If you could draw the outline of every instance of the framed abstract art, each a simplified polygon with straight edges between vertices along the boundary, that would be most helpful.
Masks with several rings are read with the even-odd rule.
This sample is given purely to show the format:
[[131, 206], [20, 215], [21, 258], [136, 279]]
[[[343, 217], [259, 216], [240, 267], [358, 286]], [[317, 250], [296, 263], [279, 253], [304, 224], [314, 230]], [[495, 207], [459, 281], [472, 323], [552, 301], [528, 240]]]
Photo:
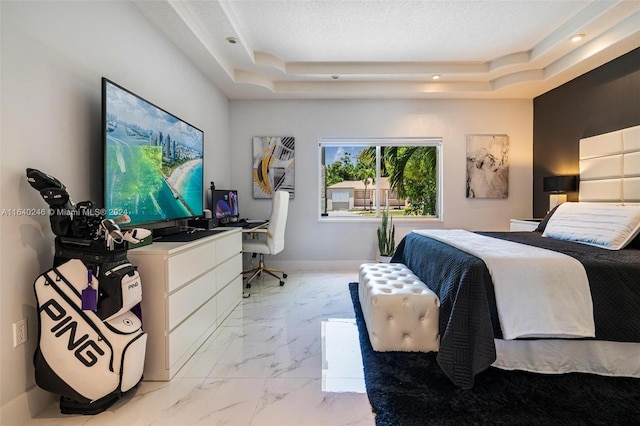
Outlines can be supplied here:
[[253, 147], [253, 167], [252, 172], [253, 194], [253, 198], [272, 198], [273, 193], [278, 190], [284, 190], [290, 192], [290, 198], [294, 199], [295, 189], [294, 184], [295, 180], [294, 167], [295, 137], [287, 137], [260, 136], [262, 137], [253, 137], [252, 141]]

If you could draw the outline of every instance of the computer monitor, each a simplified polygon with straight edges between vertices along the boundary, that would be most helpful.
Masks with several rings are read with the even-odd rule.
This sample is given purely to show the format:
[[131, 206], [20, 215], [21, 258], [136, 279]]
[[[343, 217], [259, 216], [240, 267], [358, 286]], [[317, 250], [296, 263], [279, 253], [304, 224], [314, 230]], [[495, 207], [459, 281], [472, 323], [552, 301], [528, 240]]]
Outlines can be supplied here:
[[217, 189], [212, 191], [212, 210], [214, 217], [221, 226], [232, 222], [237, 222], [239, 217], [238, 202], [238, 195], [237, 190], [219, 190]]

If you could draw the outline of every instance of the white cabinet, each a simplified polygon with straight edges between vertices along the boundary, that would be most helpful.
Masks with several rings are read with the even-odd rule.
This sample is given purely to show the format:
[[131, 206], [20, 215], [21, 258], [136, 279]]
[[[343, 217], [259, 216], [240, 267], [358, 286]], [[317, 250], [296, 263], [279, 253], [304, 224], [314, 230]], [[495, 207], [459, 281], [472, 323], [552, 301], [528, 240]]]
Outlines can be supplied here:
[[510, 231], [534, 231], [540, 223], [541, 219], [510, 219]]
[[242, 298], [242, 236], [240, 228], [230, 228], [223, 232], [191, 242], [155, 242], [148, 246], [139, 247], [128, 252], [129, 261], [138, 267], [142, 282], [142, 310], [143, 328], [148, 334], [148, 340], [143, 380], [169, 381], [229, 314]]

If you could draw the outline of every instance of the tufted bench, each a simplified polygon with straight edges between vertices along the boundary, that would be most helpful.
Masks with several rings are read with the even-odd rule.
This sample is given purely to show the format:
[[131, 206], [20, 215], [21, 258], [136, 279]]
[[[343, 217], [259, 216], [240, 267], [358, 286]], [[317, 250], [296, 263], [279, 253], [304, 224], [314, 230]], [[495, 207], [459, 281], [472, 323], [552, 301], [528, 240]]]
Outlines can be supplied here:
[[436, 294], [432, 291], [404, 264], [396, 263], [365, 263], [360, 266], [358, 291], [363, 314], [373, 349], [377, 351], [420, 351], [425, 352], [439, 350], [439, 300]]

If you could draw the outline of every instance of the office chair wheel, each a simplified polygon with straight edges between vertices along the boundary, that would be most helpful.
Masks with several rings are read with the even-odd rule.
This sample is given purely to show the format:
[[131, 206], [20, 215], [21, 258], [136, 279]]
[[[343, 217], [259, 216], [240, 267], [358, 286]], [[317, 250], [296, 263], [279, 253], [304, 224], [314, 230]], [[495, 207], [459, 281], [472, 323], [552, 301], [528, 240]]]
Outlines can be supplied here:
[[279, 285], [280, 283], [280, 286], [284, 286], [285, 282], [284, 281], [280, 281]]
[[287, 278], [287, 274], [285, 273], [283, 273], [283, 278], [287, 279], [285, 278]]

